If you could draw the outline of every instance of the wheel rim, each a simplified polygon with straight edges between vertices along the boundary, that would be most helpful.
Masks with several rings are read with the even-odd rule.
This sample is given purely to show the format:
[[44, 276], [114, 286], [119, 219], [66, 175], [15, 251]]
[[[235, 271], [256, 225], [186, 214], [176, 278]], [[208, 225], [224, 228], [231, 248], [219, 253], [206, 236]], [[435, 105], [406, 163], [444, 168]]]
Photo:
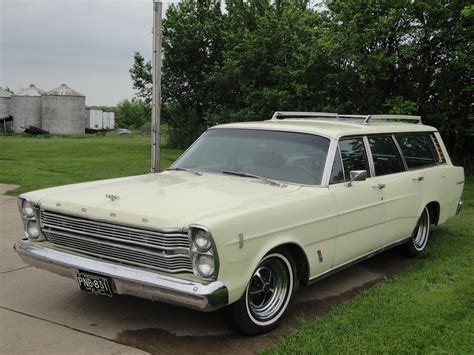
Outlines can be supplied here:
[[419, 251], [423, 250], [426, 245], [428, 239], [429, 231], [429, 215], [426, 209], [425, 209], [416, 226], [412, 237], [413, 239], [413, 244], [415, 248]]
[[247, 290], [247, 307], [252, 317], [258, 323], [263, 322], [268, 323], [280, 316], [283, 312], [288, 302], [293, 283], [290, 263], [279, 255], [278, 256], [265, 258], [257, 268], [250, 281]]

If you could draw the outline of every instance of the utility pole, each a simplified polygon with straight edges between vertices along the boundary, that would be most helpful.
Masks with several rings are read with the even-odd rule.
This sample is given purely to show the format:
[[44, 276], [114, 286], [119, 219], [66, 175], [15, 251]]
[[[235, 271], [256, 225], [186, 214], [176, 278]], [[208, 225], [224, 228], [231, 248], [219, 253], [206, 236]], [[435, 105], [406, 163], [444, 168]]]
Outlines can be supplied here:
[[152, 108], [151, 137], [152, 141], [151, 162], [151, 172], [156, 173], [160, 171], [160, 133], [161, 111], [161, 85], [162, 39], [162, 2], [157, 0], [153, 0], [153, 48], [152, 71]]

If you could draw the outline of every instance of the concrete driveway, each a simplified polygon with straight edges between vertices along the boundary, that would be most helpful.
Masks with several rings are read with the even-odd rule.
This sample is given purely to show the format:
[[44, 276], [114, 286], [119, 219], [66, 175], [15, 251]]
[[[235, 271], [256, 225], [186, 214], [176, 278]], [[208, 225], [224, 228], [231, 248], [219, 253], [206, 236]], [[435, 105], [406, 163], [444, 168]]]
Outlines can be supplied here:
[[3, 194], [15, 186], [0, 184], [0, 354], [26, 353], [111, 354], [169, 353], [253, 353], [276, 342], [280, 338], [290, 333], [300, 325], [301, 321], [315, 318], [344, 300], [409, 266], [413, 261], [400, 256], [397, 250], [387, 252], [370, 260], [339, 273], [312, 286], [303, 288], [299, 291], [280, 328], [273, 332], [257, 337], [245, 337], [236, 333], [232, 327], [226, 309], [211, 313], [202, 313], [160, 303], [156, 303], [127, 296], [118, 296], [111, 298], [82, 294], [73, 280], [65, 278], [27, 266], [18, 258], [12, 248], [13, 243], [22, 236], [22, 227], [15, 198]]

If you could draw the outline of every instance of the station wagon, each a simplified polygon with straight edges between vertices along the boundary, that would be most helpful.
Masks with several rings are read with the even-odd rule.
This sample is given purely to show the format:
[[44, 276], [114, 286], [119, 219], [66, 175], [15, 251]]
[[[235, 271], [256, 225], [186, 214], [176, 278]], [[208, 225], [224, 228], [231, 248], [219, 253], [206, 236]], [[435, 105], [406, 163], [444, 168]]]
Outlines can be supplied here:
[[239, 330], [246, 334], [260, 334], [276, 327], [298, 286], [313, 283], [335, 272], [391, 247], [403, 244], [404, 251], [414, 256], [424, 252], [429, 239], [430, 224], [439, 225], [461, 211], [464, 169], [453, 165], [438, 130], [421, 123], [420, 117], [395, 115], [342, 115], [330, 113], [276, 112], [272, 119], [266, 121], [224, 124], [210, 128], [169, 168], [159, 173], [97, 181], [45, 189], [24, 194], [17, 198], [26, 234], [14, 247], [26, 263], [76, 280], [82, 291], [107, 296], [126, 294], [183, 306], [202, 311], [211, 311], [228, 306]]

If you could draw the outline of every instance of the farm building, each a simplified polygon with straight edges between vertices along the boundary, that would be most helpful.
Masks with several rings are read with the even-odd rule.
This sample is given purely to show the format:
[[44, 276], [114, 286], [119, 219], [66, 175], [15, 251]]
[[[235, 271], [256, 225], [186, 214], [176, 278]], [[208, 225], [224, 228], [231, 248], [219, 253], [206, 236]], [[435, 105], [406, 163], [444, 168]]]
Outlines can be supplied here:
[[18, 132], [23, 132], [22, 127], [34, 126], [40, 128], [42, 120], [42, 96], [44, 91], [36, 87], [32, 83], [28, 88], [18, 91], [12, 98], [13, 131]]
[[85, 96], [82, 95], [69, 87], [65, 83], [60, 86], [46, 93], [42, 97], [42, 128], [52, 133], [61, 134], [85, 134]]
[[12, 110], [11, 107], [11, 101], [12, 93], [0, 87], [0, 131], [11, 131], [12, 122], [11, 121]]

